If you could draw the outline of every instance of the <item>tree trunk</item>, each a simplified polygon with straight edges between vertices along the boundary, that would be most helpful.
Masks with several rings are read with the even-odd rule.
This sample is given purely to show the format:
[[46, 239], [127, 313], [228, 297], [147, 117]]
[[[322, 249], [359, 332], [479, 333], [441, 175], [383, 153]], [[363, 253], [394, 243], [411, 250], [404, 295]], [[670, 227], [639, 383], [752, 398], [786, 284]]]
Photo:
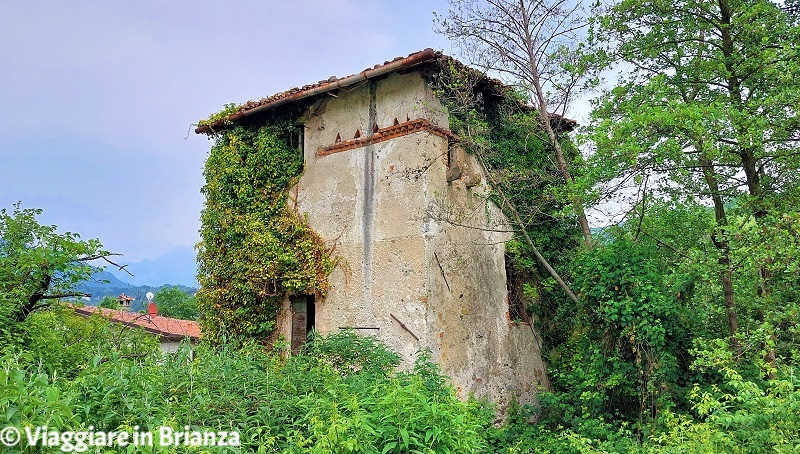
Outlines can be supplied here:
[[[753, 199], [753, 216], [760, 224], [767, 215], [767, 209], [763, 195], [761, 178], [756, 157], [758, 146], [751, 141], [747, 132], [747, 126], [737, 115], [733, 115], [730, 120], [737, 132], [738, 151], [741, 159], [741, 167], [745, 175], [748, 192]], [[722, 39], [722, 48], [726, 69], [728, 73], [728, 95], [732, 104], [738, 108], [743, 108], [744, 104], [740, 78], [733, 65], [736, 55], [734, 36], [731, 30], [732, 22], [732, 16], [728, 0], [719, 0], [721, 19], [720, 35]], [[771, 277], [767, 265], [771, 258], [767, 258], [767, 262], [759, 266], [760, 285], [757, 292], [760, 298], [768, 297], [770, 291], [768, 282]], [[765, 352], [764, 360], [770, 364], [774, 371], [776, 358], [774, 349], [764, 344]], [[764, 321], [763, 305], [759, 304], [757, 310], [757, 319]], [[772, 378], [772, 373], [767, 374]]]
[[580, 304], [579, 299], [558, 273], [541, 254], [530, 237], [515, 206], [506, 197], [503, 191], [494, 179], [489, 171], [481, 152], [477, 156], [482, 166], [486, 171], [487, 177], [490, 181], [491, 186], [496, 190], [511, 217], [511, 222], [518, 228], [524, 239], [533, 252], [536, 259], [555, 280], [573, 302]]
[[[541, 125], [546, 132], [549, 140], [553, 148], [559, 170], [567, 183], [571, 184], [573, 179], [559, 141], [552, 126], [549, 112], [547, 110], [547, 103], [543, 94], [538, 72], [535, 65], [531, 63], [537, 105]], [[593, 243], [592, 236], [588, 221], [582, 204], [577, 198], [573, 198], [572, 202], [586, 246], [591, 247]]]
[[[738, 315], [736, 309], [733, 282], [732, 276], [733, 272], [730, 260], [729, 242], [724, 237], [726, 228], [728, 224], [725, 210], [714, 168], [712, 163], [701, 151], [698, 158], [701, 165], [704, 177], [713, 201], [716, 225], [720, 230], [723, 239], [717, 240], [717, 234], [712, 235], [712, 241], [721, 254], [718, 263], [720, 267], [720, 277], [723, 290], [723, 298], [729, 330], [729, 341], [731, 348], [738, 360], [742, 354], [742, 346], [737, 336], [738, 328]], [[701, 144], [697, 149], [702, 150]]]
[[[524, 2], [520, 1], [521, 22], [527, 59], [530, 81], [533, 86], [535, 99], [541, 125], [545, 131], [552, 146], [558, 167], [567, 184], [571, 184], [573, 179], [561, 146], [551, 124], [547, 103], [542, 87], [536, 51], [534, 43], [535, 39], [531, 29], [531, 18], [527, 12]], [[573, 198], [572, 202], [586, 246], [591, 247], [593, 243], [591, 232], [583, 206], [578, 198]]]
[[536, 258], [554, 279], [570, 298], [575, 304], [580, 304], [579, 300], [575, 294], [550, 264], [541, 254], [535, 246], [526, 229], [522, 227], [522, 222], [516, 209], [505, 197], [504, 195], [501, 195], [506, 205], [512, 214], [513, 220], [520, 228], [520, 230], [526, 242], [533, 252]]
[[723, 290], [723, 295], [729, 331], [729, 340], [731, 348], [737, 356], [737, 362], [742, 357], [742, 346], [737, 336], [738, 328], [738, 317], [735, 306], [734, 291], [732, 280], [732, 270], [730, 262], [729, 249], [728, 241], [726, 239], [718, 243], [715, 239], [714, 243], [720, 251], [721, 255], [718, 262], [722, 268], [720, 272]]

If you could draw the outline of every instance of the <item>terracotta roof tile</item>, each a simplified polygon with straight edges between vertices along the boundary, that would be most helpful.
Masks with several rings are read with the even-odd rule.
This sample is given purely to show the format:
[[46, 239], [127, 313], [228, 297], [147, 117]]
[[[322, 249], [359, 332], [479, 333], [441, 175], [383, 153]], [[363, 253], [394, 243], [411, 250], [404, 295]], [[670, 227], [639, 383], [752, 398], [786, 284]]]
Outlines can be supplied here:
[[[346, 77], [339, 78], [332, 76], [315, 84], [304, 85], [302, 88], [294, 87], [287, 90], [256, 101], [248, 101], [238, 106], [234, 112], [226, 117], [207, 124], [202, 122], [194, 131], [198, 134], [206, 134], [226, 128], [230, 123], [238, 121], [243, 118], [281, 105], [351, 86], [372, 78], [396, 71], [434, 62], [446, 62], [459, 68], [475, 72], [480, 75], [483, 83], [503, 90], [510, 89], [499, 80], [491, 78], [451, 57], [445, 55], [441, 52], [428, 48], [421, 51], [410, 54], [406, 57], [398, 57]], [[568, 131], [573, 129], [578, 124], [573, 121], [551, 113], [558, 125]]]
[[262, 99], [258, 101], [249, 101], [239, 106], [236, 112], [226, 118], [207, 125], [202, 125], [195, 129], [196, 134], [207, 133], [219, 128], [223, 128], [227, 122], [233, 122], [258, 111], [265, 110], [285, 103], [294, 101], [318, 94], [346, 87], [367, 79], [389, 72], [433, 61], [442, 56], [441, 52], [436, 52], [429, 48], [404, 57], [397, 57], [391, 61], [387, 61], [382, 65], [378, 65], [364, 70], [359, 73], [340, 78], [333, 76], [326, 80], [313, 84], [306, 85], [301, 88], [294, 87], [287, 90]]
[[160, 316], [150, 316], [146, 314], [142, 314], [124, 311], [90, 306], [73, 306], [74, 313], [87, 317], [96, 314], [108, 319], [112, 322], [129, 326], [137, 326], [149, 332], [170, 340], [180, 340], [186, 337], [196, 341], [201, 335], [200, 325], [195, 321], [178, 319]]

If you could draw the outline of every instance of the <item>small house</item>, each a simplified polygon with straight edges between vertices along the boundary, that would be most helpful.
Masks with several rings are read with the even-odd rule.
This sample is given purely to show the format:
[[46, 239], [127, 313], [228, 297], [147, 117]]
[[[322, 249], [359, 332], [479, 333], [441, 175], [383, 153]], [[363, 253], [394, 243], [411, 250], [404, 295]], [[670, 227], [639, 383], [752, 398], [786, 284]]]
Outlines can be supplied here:
[[73, 306], [75, 314], [87, 317], [98, 315], [107, 319], [112, 323], [126, 327], [141, 329], [148, 333], [158, 337], [162, 352], [167, 353], [177, 351], [182, 341], [187, 340], [191, 345], [195, 345], [199, 341], [201, 333], [200, 326], [196, 321], [171, 318], [157, 315], [157, 310], [154, 303], [150, 303], [147, 313], [135, 313], [124, 310], [118, 310], [88, 306]]
[[124, 293], [123, 293], [118, 296], [118, 301], [120, 308], [126, 311], [130, 311], [131, 304], [135, 299], [129, 296]]

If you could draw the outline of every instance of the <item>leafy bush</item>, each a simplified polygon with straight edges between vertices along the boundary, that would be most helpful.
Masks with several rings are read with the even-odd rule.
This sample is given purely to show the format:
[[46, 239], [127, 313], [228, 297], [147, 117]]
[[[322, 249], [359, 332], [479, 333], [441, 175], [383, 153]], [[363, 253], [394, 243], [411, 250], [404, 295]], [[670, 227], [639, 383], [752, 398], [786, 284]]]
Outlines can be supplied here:
[[20, 335], [25, 350], [35, 363], [40, 363], [43, 370], [67, 378], [73, 378], [82, 370], [88, 368], [94, 357], [107, 358], [115, 356], [137, 355], [142, 356], [158, 350], [159, 346], [157, 339], [139, 329], [112, 324], [107, 320], [97, 315], [87, 318], [75, 314], [72, 309], [63, 306], [32, 313], [19, 326]]
[[580, 255], [576, 261], [573, 280], [583, 302], [572, 309], [571, 325], [564, 342], [550, 353], [550, 375], [558, 392], [542, 396], [545, 420], [551, 428], [561, 424], [593, 439], [602, 439], [607, 432], [604, 421], [635, 423], [640, 432], [659, 412], [680, 402], [681, 379], [686, 379], [688, 364], [679, 361], [681, 348], [686, 348], [689, 338], [683, 321], [686, 317], [669, 276], [659, 265], [653, 246], [632, 241], [625, 235], [617, 235]]
[[57, 430], [80, 423], [75, 414], [75, 397], [69, 389], [63, 389], [55, 379], [55, 375], [47, 372], [42, 368], [34, 365], [30, 354], [8, 353], [0, 359], [0, 427], [14, 426], [20, 428], [26, 426], [47, 426]]
[[105, 296], [97, 306], [101, 308], [106, 308], [110, 309], [119, 310], [121, 309], [118, 299], [111, 296]]
[[15, 387], [4, 388], [0, 403], [0, 414], [9, 415], [3, 423], [17, 425], [38, 425], [50, 421], [53, 429], [87, 429], [90, 425], [103, 430], [129, 430], [138, 425], [143, 430], [154, 430], [161, 426], [180, 428], [187, 424], [194, 430], [213, 430], [240, 431], [243, 452], [480, 452], [486, 447], [478, 429], [489, 424], [486, 412], [476, 403], [462, 403], [427, 355], [421, 354], [411, 370], [397, 371], [398, 356], [374, 339], [346, 332], [323, 338], [316, 338], [304, 354], [284, 360], [278, 356], [265, 353], [262, 346], [250, 345], [238, 349], [198, 347], [194, 354], [187, 348], [170, 355], [154, 354], [143, 360], [119, 358], [108, 361], [93, 360], [79, 376], [71, 381], [57, 380], [21, 356], [7, 356], [2, 359], [3, 379]]
[[189, 320], [196, 320], [199, 314], [196, 300], [194, 296], [183, 291], [176, 285], [171, 287], [164, 287], [157, 291], [155, 295], [154, 300], [158, 307], [158, 313], [163, 316]]
[[778, 370], [779, 377], [770, 380], [746, 379], [738, 369], [725, 339], [704, 342], [693, 352], [698, 356], [693, 366], [699, 369], [714, 370], [723, 377], [722, 384], [696, 384], [689, 393], [698, 422], [685, 416], [668, 413], [660, 419], [665, 431], [651, 439], [666, 452], [712, 452], [731, 451], [751, 453], [774, 452], [797, 452], [800, 448], [800, 381], [791, 367]]

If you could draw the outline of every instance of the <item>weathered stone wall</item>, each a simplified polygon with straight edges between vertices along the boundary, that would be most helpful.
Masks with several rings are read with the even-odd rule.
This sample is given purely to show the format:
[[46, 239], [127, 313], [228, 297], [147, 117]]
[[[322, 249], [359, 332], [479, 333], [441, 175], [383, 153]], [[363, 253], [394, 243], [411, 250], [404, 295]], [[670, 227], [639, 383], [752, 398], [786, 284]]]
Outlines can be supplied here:
[[[160, 342], [160, 348], [162, 353], [173, 353], [178, 351], [182, 345], [182, 341], [173, 341], [161, 339]], [[192, 350], [198, 342], [192, 341], [190, 343]]]
[[[422, 118], [439, 128], [448, 129], [447, 113], [419, 74], [411, 73], [374, 80], [316, 103], [305, 115], [304, 151], [306, 170], [293, 192], [290, 206], [307, 215], [309, 223], [334, 249], [343, 262], [330, 276], [331, 288], [325, 300], [316, 302], [316, 329], [325, 334], [347, 326], [382, 339], [409, 363], [420, 348], [429, 348], [445, 373], [451, 376], [461, 396], [487, 397], [504, 408], [515, 395], [523, 402], [532, 402], [544, 374], [537, 341], [530, 326], [512, 326], [508, 317], [504, 262], [504, 244], [511, 234], [497, 231], [497, 221], [504, 218], [495, 206], [484, 207], [480, 193], [482, 185], [473, 186], [482, 176], [480, 165], [463, 152], [451, 153], [449, 159], [460, 163], [464, 176], [448, 184], [446, 180], [448, 161], [448, 137], [423, 129], [367, 145], [317, 157], [317, 150], [357, 137], [369, 138], [375, 126], [381, 130], [394, 124]], [[278, 321], [280, 331], [289, 338], [290, 311], [288, 302]], [[454, 213], [460, 213], [458, 222], [472, 227], [457, 226], [445, 220]]]
[[429, 245], [432, 257], [427, 275], [427, 286], [431, 304], [429, 317], [434, 318], [437, 340], [431, 347], [443, 368], [451, 377], [462, 395], [472, 394], [478, 397], [487, 397], [504, 410], [512, 398], [528, 403], [534, 402], [537, 388], [549, 386], [540, 354], [540, 341], [530, 325], [511, 323], [508, 306], [504, 257], [504, 243], [512, 237], [503, 215], [497, 207], [486, 201], [484, 184], [468, 187], [465, 182], [479, 178], [486, 183], [480, 166], [473, 157], [458, 149], [454, 157], [463, 174], [460, 179], [447, 183], [441, 172], [431, 180], [430, 188], [436, 197], [429, 209], [439, 221], [435, 222]]

